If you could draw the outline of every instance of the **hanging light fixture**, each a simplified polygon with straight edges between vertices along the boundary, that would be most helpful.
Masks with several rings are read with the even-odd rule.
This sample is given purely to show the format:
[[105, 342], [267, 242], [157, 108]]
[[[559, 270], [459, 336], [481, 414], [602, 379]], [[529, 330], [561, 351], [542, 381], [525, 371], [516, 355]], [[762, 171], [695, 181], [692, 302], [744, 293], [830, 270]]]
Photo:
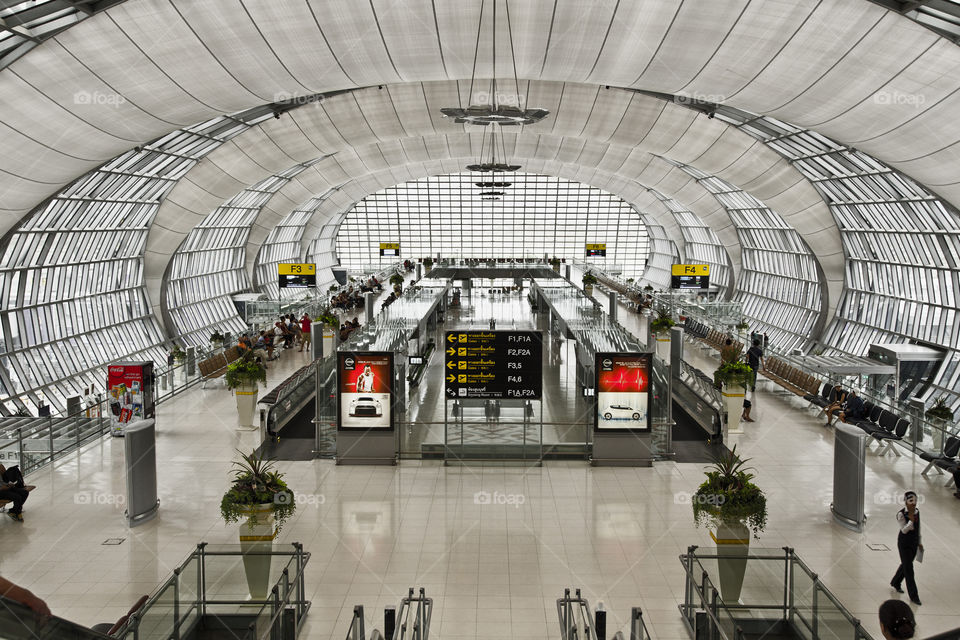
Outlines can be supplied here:
[[512, 186], [512, 183], [508, 182], [476, 182], [475, 185], [481, 188], [506, 188]]
[[[496, 132], [496, 127], [491, 128], [489, 147], [486, 146], [487, 132], [484, 130], [481, 140], [481, 147], [479, 163], [469, 165], [465, 168], [470, 171], [483, 172], [514, 172], [520, 169], [521, 165], [512, 164], [502, 161], [498, 161], [498, 148]], [[505, 159], [506, 155], [505, 145], [501, 131], [500, 142], [501, 158]], [[485, 155], [485, 148], [489, 149], [489, 156]]]
[[[512, 35], [512, 28], [509, 10], [509, 0], [504, 0], [516, 96], [508, 100], [503, 100], [506, 95], [501, 95], [497, 81], [497, 6], [500, 0], [492, 0], [492, 73], [487, 95], [474, 95], [478, 55], [480, 49], [484, 8], [488, 0], [481, 0], [480, 16], [469, 93], [470, 105], [465, 108], [461, 106], [440, 109], [444, 116], [454, 118], [456, 123], [482, 125], [497, 124], [502, 126], [513, 125], [532, 124], [541, 120], [549, 114], [549, 110], [524, 108], [520, 103], [525, 102], [520, 91]], [[473, 104], [476, 97], [478, 104]]]

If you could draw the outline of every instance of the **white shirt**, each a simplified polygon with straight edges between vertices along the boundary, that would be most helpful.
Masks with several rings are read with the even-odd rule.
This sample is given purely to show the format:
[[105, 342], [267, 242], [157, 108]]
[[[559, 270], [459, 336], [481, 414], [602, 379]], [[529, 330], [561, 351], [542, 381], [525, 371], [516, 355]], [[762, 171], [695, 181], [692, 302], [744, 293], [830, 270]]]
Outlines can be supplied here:
[[[906, 534], [914, 529], [914, 522], [907, 518], [904, 510], [897, 511], [897, 520], [900, 527], [900, 532]], [[914, 512], [918, 518], [919, 516], [919, 511], [918, 509]]]
[[374, 378], [372, 372], [365, 372], [357, 379], [357, 392], [373, 392]]

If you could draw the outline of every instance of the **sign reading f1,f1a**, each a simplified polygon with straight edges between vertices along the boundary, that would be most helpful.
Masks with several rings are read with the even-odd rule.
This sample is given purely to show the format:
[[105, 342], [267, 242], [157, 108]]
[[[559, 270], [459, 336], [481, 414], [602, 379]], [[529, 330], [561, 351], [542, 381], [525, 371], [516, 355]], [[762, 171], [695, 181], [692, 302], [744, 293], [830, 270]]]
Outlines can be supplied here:
[[542, 395], [542, 333], [533, 331], [453, 331], [445, 333], [445, 368], [444, 373], [446, 394], [448, 398], [528, 399], [540, 399]]

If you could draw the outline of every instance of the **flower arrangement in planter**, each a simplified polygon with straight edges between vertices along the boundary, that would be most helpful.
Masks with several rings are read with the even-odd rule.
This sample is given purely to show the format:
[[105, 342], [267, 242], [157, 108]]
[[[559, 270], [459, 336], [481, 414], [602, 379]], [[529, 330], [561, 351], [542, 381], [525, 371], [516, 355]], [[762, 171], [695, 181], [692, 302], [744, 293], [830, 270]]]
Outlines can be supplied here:
[[213, 347], [217, 349], [222, 348], [225, 336], [217, 330], [214, 330], [210, 336], [210, 342]]
[[946, 404], [947, 400], [946, 396], [941, 396], [936, 399], [933, 406], [925, 412], [925, 416], [929, 419], [947, 421], [952, 421], [954, 418], [954, 412]]
[[433, 259], [429, 257], [427, 257], [422, 260], [423, 265], [426, 270], [430, 270], [432, 267], [434, 263]]
[[180, 345], [175, 343], [170, 353], [172, 357], [175, 364], [182, 364], [186, 358], [186, 354], [180, 346]]
[[559, 271], [560, 263], [561, 263], [560, 259], [556, 257], [552, 257], [549, 261], [550, 266], [552, 267], [554, 271]]
[[328, 311], [326, 311], [315, 318], [315, 322], [332, 327], [337, 327], [339, 323], [338, 318]]
[[756, 536], [765, 529], [767, 518], [766, 498], [762, 490], [752, 482], [754, 475], [747, 472], [753, 468], [745, 466], [749, 459], [740, 459], [735, 446], [729, 452], [715, 457], [712, 464], [705, 473], [706, 479], [699, 487], [691, 499], [696, 526], [709, 526], [716, 528], [723, 525], [738, 524], [745, 525]]
[[246, 518], [248, 526], [252, 527], [260, 524], [258, 518], [264, 517], [264, 512], [253, 508], [263, 505], [269, 505], [269, 513], [273, 516], [277, 533], [296, 510], [294, 494], [283, 480], [283, 475], [274, 469], [275, 462], [255, 453], [245, 454], [239, 452], [242, 460], [232, 463], [236, 467], [230, 487], [222, 498], [220, 507], [221, 515], [227, 524], [239, 522], [242, 518]]
[[332, 283], [328, 289], [328, 293], [333, 293], [339, 290], [339, 285], [334, 283], [333, 285]]
[[251, 351], [246, 351], [242, 356], [227, 366], [227, 370], [225, 374], [225, 380], [229, 389], [236, 389], [245, 386], [253, 386], [254, 388], [260, 383], [266, 384], [266, 367], [254, 358]]
[[668, 330], [676, 324], [665, 309], [661, 308], [657, 310], [658, 316], [651, 322], [650, 327], [651, 331], [657, 334], [670, 332]]
[[402, 287], [404, 280], [403, 276], [397, 273], [395, 273], [389, 277], [389, 283], [395, 287], [393, 288]]
[[731, 387], [739, 386], [745, 388], [753, 381], [753, 369], [745, 363], [739, 360], [723, 362], [714, 372], [714, 382], [718, 387], [722, 386]]
[[749, 324], [747, 323], [745, 319], [741, 319], [739, 323], [735, 325], [736, 329], [739, 331], [745, 331], [749, 328]]
[[582, 281], [584, 285], [593, 285], [598, 283], [598, 279], [593, 273], [588, 271], [588, 272], [584, 273], [582, 277]]
[[654, 287], [652, 285], [648, 284], [647, 285], [643, 287], [643, 290], [649, 293], [650, 291], [651, 293], [654, 289]]

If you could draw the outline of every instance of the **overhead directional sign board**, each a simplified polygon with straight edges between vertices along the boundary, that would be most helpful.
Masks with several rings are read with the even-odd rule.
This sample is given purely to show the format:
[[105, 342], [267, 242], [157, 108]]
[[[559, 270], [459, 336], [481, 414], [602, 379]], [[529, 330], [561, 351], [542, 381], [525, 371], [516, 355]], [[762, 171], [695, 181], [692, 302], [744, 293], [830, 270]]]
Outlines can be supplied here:
[[605, 257], [606, 253], [606, 243], [588, 243], [585, 245], [586, 249], [586, 257]]
[[400, 242], [379, 242], [380, 256], [398, 257], [400, 254]]
[[450, 331], [445, 334], [445, 364], [444, 373], [447, 398], [530, 399], [540, 399], [542, 395], [542, 333], [534, 331]]
[[709, 284], [710, 266], [705, 264], [672, 264], [672, 273], [671, 288], [676, 289], [695, 289], [708, 288]]

